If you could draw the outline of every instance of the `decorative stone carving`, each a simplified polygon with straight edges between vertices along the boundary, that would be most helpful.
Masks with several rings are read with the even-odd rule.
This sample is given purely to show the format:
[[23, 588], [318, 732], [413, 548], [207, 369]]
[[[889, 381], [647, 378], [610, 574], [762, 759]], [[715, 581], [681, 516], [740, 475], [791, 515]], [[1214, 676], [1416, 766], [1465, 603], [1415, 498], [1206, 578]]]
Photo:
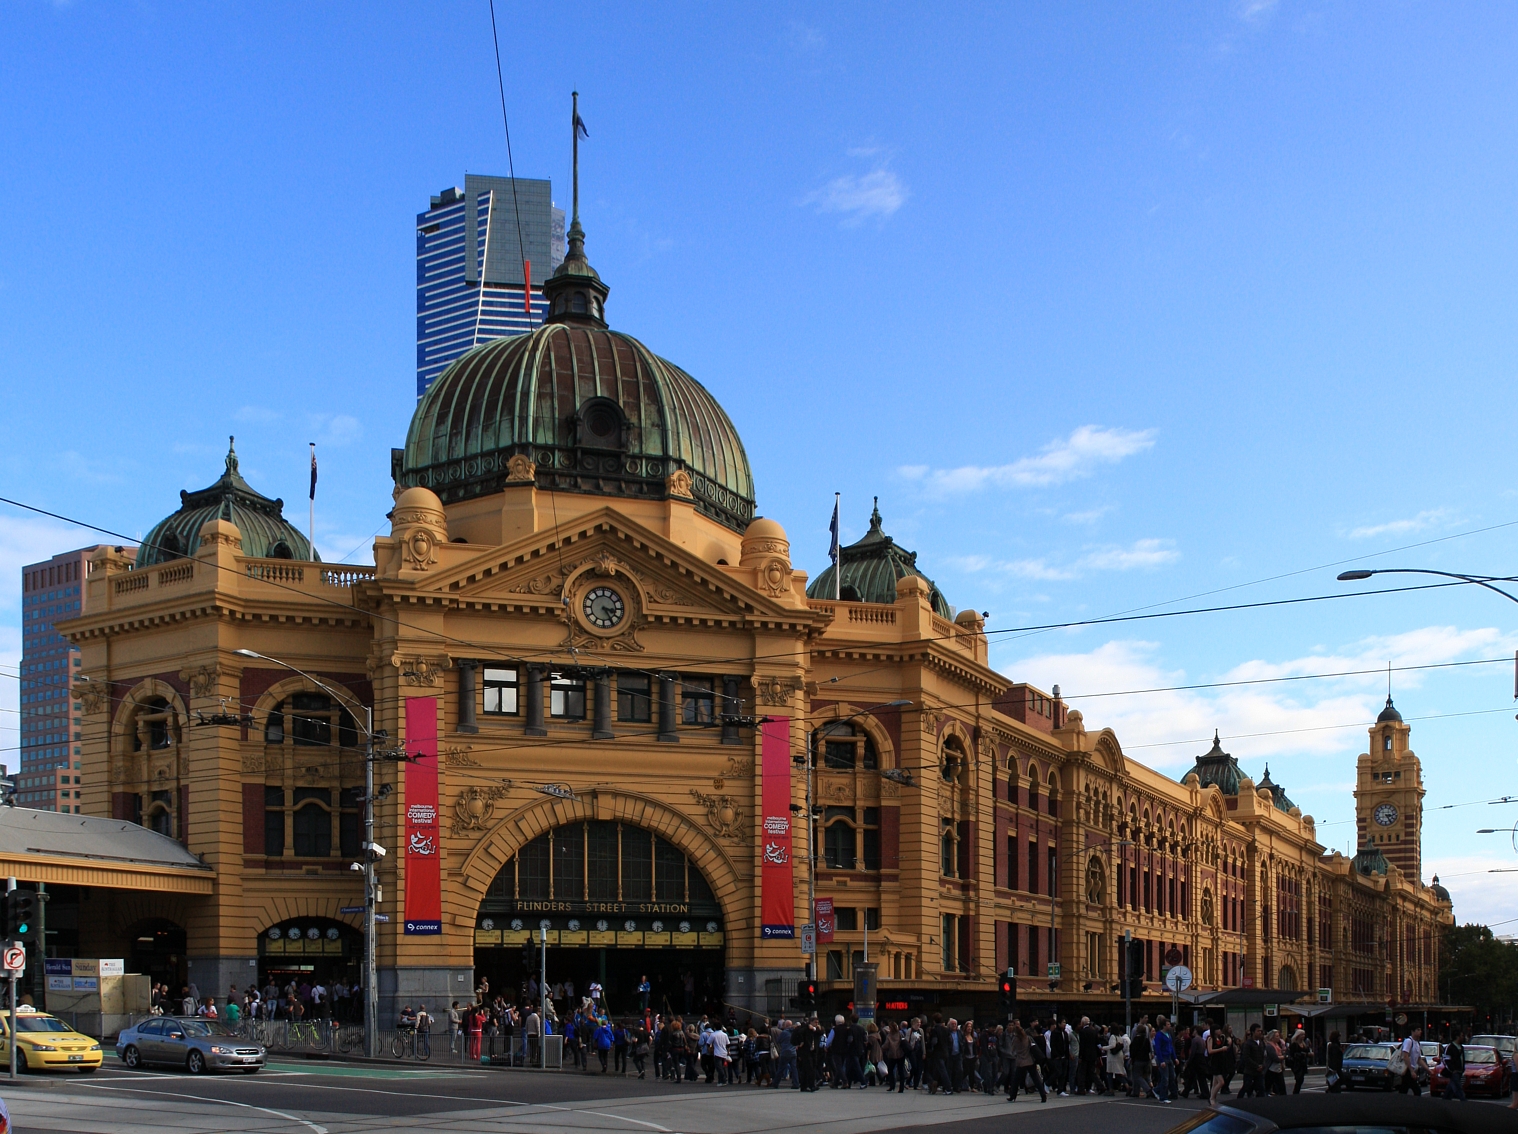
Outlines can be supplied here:
[[818, 794], [820, 798], [840, 802], [848, 802], [853, 800], [854, 796], [853, 784], [850, 779], [840, 778], [829, 778], [822, 781], [818, 786]]
[[108, 688], [103, 681], [92, 681], [79, 683], [73, 687], [73, 696], [82, 703], [83, 711], [87, 714], [94, 714], [99, 712], [104, 708], [108, 695]]
[[479, 761], [469, 754], [470, 750], [469, 746], [450, 746], [442, 750], [446, 766], [457, 767], [477, 768], [482, 766]]
[[427, 488], [413, 487], [402, 491], [391, 514], [393, 536], [399, 544], [403, 565], [414, 570], [426, 570], [438, 561], [438, 547], [447, 542], [446, 517], [438, 497]]
[[566, 613], [567, 635], [561, 647], [573, 650], [589, 650], [619, 652], [642, 652], [645, 647], [637, 640], [636, 631], [643, 621], [640, 615], [631, 615], [624, 620], [624, 630], [613, 636], [591, 635], [582, 629], [571, 611]]
[[495, 801], [504, 797], [511, 790], [512, 782], [508, 780], [502, 784], [485, 787], [469, 787], [460, 791], [455, 799], [454, 816], [450, 833], [456, 836], [467, 832], [485, 830], [490, 823], [495, 811]]
[[451, 662], [448, 657], [410, 657], [396, 654], [392, 659], [392, 664], [400, 669], [402, 678], [407, 684], [417, 687], [434, 687], [440, 683], [443, 672], [450, 668]]
[[218, 670], [214, 667], [208, 667], [203, 665], [194, 670], [185, 669], [180, 671], [180, 678], [188, 682], [190, 686], [192, 697], [205, 697], [214, 696], [217, 690]]
[[758, 699], [761, 704], [775, 706], [789, 705], [795, 693], [803, 687], [803, 681], [798, 677], [755, 677], [753, 681], [757, 692]]
[[666, 478], [665, 484], [668, 496], [672, 498], [687, 499], [692, 499], [692, 479], [689, 473], [683, 469], [677, 469]]
[[728, 759], [728, 764], [722, 775], [729, 777], [749, 777], [753, 776], [754, 762], [752, 758], [742, 758], [730, 755]]
[[707, 795], [692, 788], [690, 793], [695, 800], [706, 809], [707, 823], [718, 837], [743, 842], [742, 813], [735, 799], [728, 795]]
[[261, 751], [243, 753], [242, 760], [242, 771], [246, 774], [264, 774], [266, 766], [265, 753]]
[[507, 484], [535, 484], [536, 464], [524, 454], [511, 455], [507, 463]]
[[560, 589], [556, 576], [551, 573], [546, 575], [531, 578], [509, 588], [509, 593], [515, 593], [539, 595], [557, 595]]
[[687, 606], [693, 606], [697, 605], [694, 600], [671, 587], [662, 583], [654, 585], [651, 589], [651, 595], [654, 600], [664, 605]]
[[777, 559], [768, 559], [758, 569], [758, 580], [759, 588], [772, 596], [778, 597], [792, 589], [792, 575], [788, 561]]

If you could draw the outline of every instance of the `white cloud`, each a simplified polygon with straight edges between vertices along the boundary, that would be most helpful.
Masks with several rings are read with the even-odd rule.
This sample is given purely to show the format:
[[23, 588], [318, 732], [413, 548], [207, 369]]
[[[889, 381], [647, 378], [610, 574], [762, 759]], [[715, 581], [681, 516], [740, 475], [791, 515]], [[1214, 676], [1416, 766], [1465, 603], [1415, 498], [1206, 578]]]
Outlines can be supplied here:
[[[1510, 652], [1514, 642], [1497, 630], [1432, 626], [1397, 635], [1365, 638], [1341, 650], [1276, 661], [1260, 659], [1244, 662], [1221, 674], [1193, 675], [1161, 663], [1156, 642], [1116, 639], [1084, 653], [1047, 653], [996, 664], [1004, 673], [1046, 688], [1057, 682], [1073, 707], [1081, 709], [1089, 729], [1113, 727], [1124, 747], [1143, 763], [1173, 770], [1186, 766], [1206, 748], [1215, 727], [1222, 730], [1227, 750], [1248, 761], [1322, 755], [1341, 756], [1357, 742], [1346, 738], [1373, 720], [1385, 695], [1384, 665], [1421, 665]], [[1191, 690], [1166, 688], [1194, 683], [1238, 681], [1350, 670], [1369, 671], [1357, 677]], [[1395, 690], [1404, 691], [1422, 685], [1422, 673], [1400, 672], [1394, 675]], [[1145, 689], [1167, 690], [1131, 696], [1091, 697], [1083, 695]]]
[[1257, 22], [1268, 18], [1273, 14], [1278, 4], [1278, 0], [1242, 0], [1237, 6], [1239, 17], [1246, 22]]
[[909, 192], [895, 172], [881, 168], [858, 176], [846, 175], [835, 178], [802, 199], [802, 205], [815, 205], [819, 212], [842, 213], [846, 225], [855, 225], [870, 217], [884, 218], [893, 214], [906, 202]]
[[897, 472], [905, 478], [921, 482], [927, 490], [937, 493], [969, 492], [988, 487], [1045, 487], [1092, 475], [1099, 468], [1153, 448], [1156, 430], [1131, 430], [1085, 425], [1075, 429], [1068, 437], [1050, 442], [1038, 454], [1020, 458], [1008, 464], [993, 466], [963, 466], [951, 469], [935, 469], [925, 466], [901, 466]]
[[362, 426], [357, 418], [344, 414], [329, 415], [309, 415], [308, 420], [311, 429], [318, 432], [314, 439], [318, 445], [344, 446], [352, 443], [362, 436]]
[[1421, 512], [1413, 517], [1395, 520], [1381, 524], [1357, 527], [1347, 533], [1347, 538], [1356, 539], [1370, 538], [1385, 535], [1400, 535], [1422, 531], [1430, 527], [1441, 523], [1450, 517], [1449, 509], [1440, 508]]
[[1077, 567], [1089, 570], [1113, 570], [1150, 569], [1176, 561], [1180, 556], [1170, 540], [1148, 538], [1138, 540], [1128, 547], [1107, 547], [1087, 554], [1078, 561]]
[[1109, 504], [1092, 509], [1068, 513], [1061, 518], [1064, 522], [1087, 525], [1092, 524], [1115, 509]]
[[279, 413], [268, 407], [259, 405], [244, 405], [234, 412], [233, 417], [237, 422], [264, 423], [269, 423], [279, 419]]

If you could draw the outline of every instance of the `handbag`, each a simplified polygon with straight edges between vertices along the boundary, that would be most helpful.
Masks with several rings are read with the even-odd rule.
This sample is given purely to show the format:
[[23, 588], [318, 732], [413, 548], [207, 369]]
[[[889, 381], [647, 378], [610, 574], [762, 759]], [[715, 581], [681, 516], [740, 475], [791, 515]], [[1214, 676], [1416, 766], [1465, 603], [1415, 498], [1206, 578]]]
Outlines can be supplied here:
[[1392, 1074], [1398, 1076], [1406, 1074], [1410, 1068], [1406, 1052], [1398, 1047], [1388, 1059], [1388, 1071]]

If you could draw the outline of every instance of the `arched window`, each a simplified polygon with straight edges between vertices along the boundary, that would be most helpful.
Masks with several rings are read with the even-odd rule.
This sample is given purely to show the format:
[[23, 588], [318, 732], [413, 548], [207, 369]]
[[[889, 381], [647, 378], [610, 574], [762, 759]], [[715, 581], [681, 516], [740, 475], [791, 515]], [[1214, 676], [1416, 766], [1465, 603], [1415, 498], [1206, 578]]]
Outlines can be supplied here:
[[967, 765], [967, 758], [962, 742], [956, 737], [950, 736], [944, 743], [943, 760], [941, 768], [941, 776], [945, 782], [959, 783]]
[[836, 770], [851, 770], [857, 767], [872, 771], [880, 766], [878, 754], [873, 740], [863, 728], [850, 723], [826, 724], [817, 730], [816, 736], [822, 750], [824, 768]]
[[175, 532], [169, 531], [162, 534], [157, 541], [160, 552], [161, 558], [168, 559], [183, 557], [185, 552], [183, 543]]
[[169, 747], [175, 740], [177, 721], [173, 710], [164, 697], [151, 697], [142, 702], [136, 713], [133, 724], [132, 751], [141, 751], [145, 747], [156, 750]]
[[172, 838], [174, 834], [173, 793], [168, 791], [154, 791], [151, 796], [151, 801], [145, 817], [147, 826], [159, 834]]
[[332, 822], [330, 789], [305, 787], [295, 789], [294, 832], [294, 853], [296, 857], [326, 857], [330, 855]]
[[586, 297], [584, 293], [578, 291], [573, 294], [571, 302], [571, 310], [576, 313], [585, 313], [587, 309]]
[[941, 876], [949, 878], [956, 877], [957, 857], [957, 846], [955, 828], [953, 820], [945, 817], [942, 821], [941, 846]]
[[276, 542], [270, 550], [269, 554], [269, 558], [289, 560], [294, 558], [293, 551], [287, 542], [281, 540]]
[[1048, 813], [1056, 818], [1059, 814], [1059, 792], [1057, 774], [1051, 770], [1048, 780]]

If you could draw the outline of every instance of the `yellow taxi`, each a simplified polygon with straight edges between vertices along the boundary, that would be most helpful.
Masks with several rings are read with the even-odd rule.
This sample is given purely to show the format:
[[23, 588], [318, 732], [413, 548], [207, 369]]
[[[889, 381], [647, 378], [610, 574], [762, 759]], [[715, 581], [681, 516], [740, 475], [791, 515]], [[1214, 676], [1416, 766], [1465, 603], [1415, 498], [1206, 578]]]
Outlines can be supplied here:
[[[99, 1070], [103, 1057], [101, 1044], [91, 1037], [76, 1031], [58, 1017], [39, 1012], [17, 1014], [19, 1034], [17, 1052], [17, 1070], [22, 1071], [38, 1071], [54, 1069], [75, 1069], [87, 1074]], [[9, 1010], [0, 1011], [0, 1070], [9, 1066], [11, 1031]]]

